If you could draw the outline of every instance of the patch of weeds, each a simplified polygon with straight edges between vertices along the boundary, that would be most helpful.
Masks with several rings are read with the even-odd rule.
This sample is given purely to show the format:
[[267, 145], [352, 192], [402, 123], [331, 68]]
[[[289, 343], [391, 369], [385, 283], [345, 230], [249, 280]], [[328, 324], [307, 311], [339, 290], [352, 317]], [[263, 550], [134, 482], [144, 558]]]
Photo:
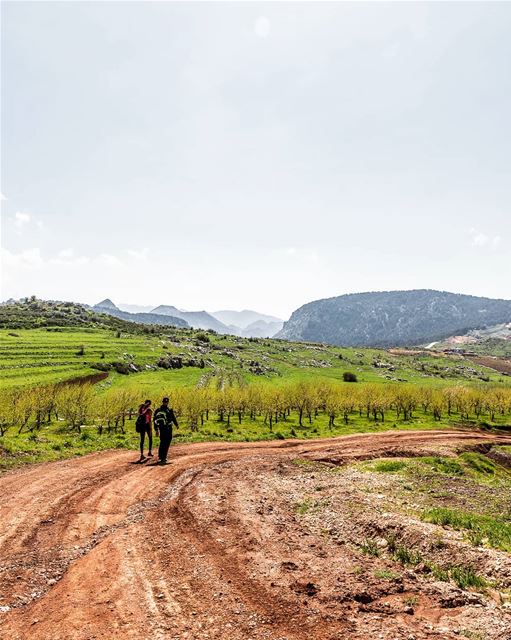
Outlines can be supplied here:
[[435, 579], [439, 581], [446, 582], [453, 581], [459, 588], [464, 589], [472, 588], [483, 589], [487, 587], [488, 583], [483, 577], [476, 574], [472, 568], [463, 566], [448, 566], [444, 567], [426, 560], [425, 565]]
[[404, 602], [405, 606], [410, 607], [415, 607], [418, 603], [418, 597], [416, 596], [410, 596], [406, 598], [405, 598], [403, 602]]
[[390, 554], [392, 554], [396, 551], [397, 545], [397, 537], [395, 534], [391, 533], [386, 537], [387, 547], [388, 550]]
[[297, 466], [308, 467], [313, 467], [316, 465], [313, 461], [300, 458], [297, 458], [292, 460], [292, 464], [293, 464]]
[[367, 538], [359, 545], [361, 550], [364, 554], [369, 555], [376, 557], [380, 556], [380, 551], [377, 544], [372, 538]]
[[387, 569], [380, 569], [382, 570], [377, 570], [373, 573], [376, 578], [388, 580], [397, 580], [401, 577], [399, 574]]
[[449, 475], [464, 475], [464, 470], [461, 464], [452, 458], [437, 456], [426, 456], [418, 458], [418, 461], [430, 467], [434, 472]]
[[388, 473], [394, 473], [398, 472], [402, 470], [407, 466], [406, 462], [399, 460], [384, 460], [374, 464], [373, 470], [377, 472]]
[[438, 564], [434, 563], [427, 562], [426, 565], [435, 579], [438, 581], [449, 582], [449, 571], [439, 566]]
[[467, 537], [468, 540], [473, 546], [478, 547], [482, 546], [483, 544], [484, 539], [481, 533], [477, 531], [472, 530], [468, 532]]
[[465, 452], [460, 455], [460, 457], [470, 469], [478, 474], [486, 476], [495, 476], [497, 469], [497, 464], [485, 456], [475, 452]]
[[501, 445], [493, 447], [493, 450], [498, 452], [511, 455], [511, 446], [509, 445]]
[[422, 556], [419, 551], [415, 551], [403, 545], [398, 545], [392, 554], [395, 560], [406, 566], [414, 566], [420, 564], [423, 560]]
[[485, 539], [490, 546], [507, 552], [511, 552], [511, 523], [491, 516], [475, 514], [468, 512], [440, 507], [427, 510], [421, 514], [421, 520], [443, 526], [449, 526], [456, 530], [468, 531], [472, 533], [472, 540], [482, 543]]
[[484, 588], [488, 586], [487, 580], [475, 573], [471, 567], [456, 566], [450, 568], [450, 576], [459, 588], [466, 589], [470, 587], [477, 588]]
[[470, 640], [486, 640], [487, 636], [483, 632], [473, 631], [465, 629], [464, 629], [460, 631], [460, 636], [461, 636]]
[[297, 503], [294, 508], [295, 512], [300, 515], [304, 515], [307, 513], [316, 513], [320, 510], [322, 506], [328, 505], [328, 500], [320, 500], [316, 501], [309, 498], [305, 498], [302, 502]]

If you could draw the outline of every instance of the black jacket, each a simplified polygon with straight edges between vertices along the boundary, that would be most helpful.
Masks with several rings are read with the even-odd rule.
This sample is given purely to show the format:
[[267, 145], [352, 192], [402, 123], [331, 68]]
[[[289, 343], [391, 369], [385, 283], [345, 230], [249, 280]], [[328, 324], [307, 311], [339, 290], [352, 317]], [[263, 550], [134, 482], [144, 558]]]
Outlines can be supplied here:
[[157, 431], [161, 427], [157, 423], [157, 418], [159, 413], [164, 412], [166, 415], [166, 423], [165, 428], [171, 428], [173, 423], [178, 428], [178, 423], [173, 410], [167, 406], [163, 405], [153, 413], [153, 418], [154, 426]]

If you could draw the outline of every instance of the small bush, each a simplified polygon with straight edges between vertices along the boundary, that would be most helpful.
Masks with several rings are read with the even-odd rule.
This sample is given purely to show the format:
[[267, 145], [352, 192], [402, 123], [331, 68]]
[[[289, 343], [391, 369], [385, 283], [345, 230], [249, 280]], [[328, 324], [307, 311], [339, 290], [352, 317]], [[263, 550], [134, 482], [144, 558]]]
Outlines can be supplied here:
[[352, 382], [356, 383], [357, 381], [357, 377], [355, 373], [349, 372], [344, 372], [343, 375], [343, 381], [346, 382]]
[[420, 552], [414, 551], [405, 546], [397, 546], [393, 554], [394, 558], [398, 561], [405, 565], [409, 565], [413, 566], [418, 564], [422, 562], [422, 557]]
[[384, 569], [382, 570], [376, 570], [373, 575], [377, 578], [382, 579], [396, 581], [394, 580], [399, 580], [400, 576], [400, 575], [396, 573], [391, 571], [391, 570]]
[[406, 462], [397, 460], [389, 460], [387, 461], [383, 461], [376, 463], [373, 467], [375, 471], [380, 472], [392, 473], [399, 472], [407, 466]]
[[464, 473], [463, 467], [455, 460], [446, 457], [436, 456], [427, 456], [419, 458], [419, 461], [431, 467], [436, 472], [448, 475], [463, 475]]
[[376, 557], [380, 556], [380, 551], [375, 541], [370, 538], [366, 538], [362, 544], [361, 542], [360, 548], [363, 553]]
[[474, 572], [472, 568], [460, 566], [458, 567], [455, 566], [450, 569], [450, 576], [459, 588], [466, 589], [470, 587], [479, 588], [485, 588], [488, 584], [485, 579]]

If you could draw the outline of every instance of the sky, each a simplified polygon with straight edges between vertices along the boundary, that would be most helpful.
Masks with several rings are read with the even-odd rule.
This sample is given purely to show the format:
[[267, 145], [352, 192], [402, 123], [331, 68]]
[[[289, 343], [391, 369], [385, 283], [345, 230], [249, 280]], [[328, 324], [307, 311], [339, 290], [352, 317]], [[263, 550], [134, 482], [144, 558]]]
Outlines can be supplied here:
[[108, 296], [117, 303], [171, 304], [184, 309], [253, 309], [285, 318], [305, 302], [350, 292], [426, 288], [511, 299], [511, 3], [330, 3], [9, 2], [1, 4], [1, 252], [1, 298], [28, 296], [94, 303]]

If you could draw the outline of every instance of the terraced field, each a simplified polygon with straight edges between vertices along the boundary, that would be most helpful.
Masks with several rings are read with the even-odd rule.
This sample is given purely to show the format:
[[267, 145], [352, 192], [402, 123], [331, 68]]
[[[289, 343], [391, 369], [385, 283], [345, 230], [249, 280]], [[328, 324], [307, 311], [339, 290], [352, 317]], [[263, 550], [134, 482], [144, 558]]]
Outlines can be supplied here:
[[[466, 382], [511, 382], [494, 370], [458, 357], [448, 357], [420, 352], [415, 354], [398, 354], [376, 349], [346, 349], [326, 345], [302, 344], [273, 340], [252, 340], [229, 336], [204, 335], [200, 332], [176, 331], [171, 334], [133, 334], [105, 329], [66, 328], [0, 330], [0, 388], [8, 388], [53, 383], [91, 375], [104, 365], [114, 363], [133, 364], [138, 368], [137, 383], [143, 386], [161, 379], [179, 385], [196, 384], [203, 374], [219, 368], [236, 371], [247, 383], [256, 380], [270, 384], [308, 380], [342, 380], [344, 372], [354, 372], [361, 382], [394, 382], [403, 381], [438, 386], [450, 384], [455, 380]], [[156, 368], [156, 364], [161, 356], [204, 359], [204, 370], [186, 367], [170, 371]], [[133, 385], [135, 376], [121, 376], [111, 373], [112, 383]]]
[[68, 380], [89, 375], [98, 372], [90, 366], [102, 361], [133, 360], [128, 354], [143, 364], [154, 361], [159, 341], [153, 337], [146, 337], [123, 334], [117, 339], [114, 332], [103, 330], [81, 330], [67, 329], [60, 331], [49, 331], [45, 329], [36, 330], [0, 331], [0, 366], [1, 386], [8, 389], [17, 386], [31, 386]]

